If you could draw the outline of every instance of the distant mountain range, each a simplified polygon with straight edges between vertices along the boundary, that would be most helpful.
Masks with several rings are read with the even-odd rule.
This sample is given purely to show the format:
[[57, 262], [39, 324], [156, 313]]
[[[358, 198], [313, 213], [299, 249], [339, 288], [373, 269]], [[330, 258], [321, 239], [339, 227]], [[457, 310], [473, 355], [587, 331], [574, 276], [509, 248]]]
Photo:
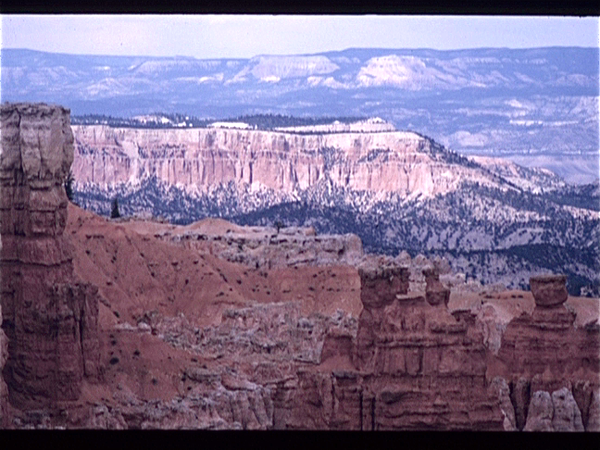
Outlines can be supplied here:
[[124, 117], [162, 112], [217, 119], [262, 113], [280, 114], [304, 117], [338, 116], [383, 117], [399, 129], [412, 130], [430, 136], [447, 147], [462, 153], [506, 156], [524, 165], [548, 167], [571, 182], [583, 183], [598, 179], [598, 129], [599, 63], [598, 48], [538, 48], [534, 49], [481, 49], [450, 51], [393, 49], [354, 49], [310, 55], [284, 56], [258, 56], [253, 58], [202, 60], [185, 57], [127, 57], [56, 54], [17, 49], [3, 49], [1, 55], [2, 74], [1, 89], [2, 101], [41, 101], [61, 104], [71, 108], [74, 115], [101, 114]]

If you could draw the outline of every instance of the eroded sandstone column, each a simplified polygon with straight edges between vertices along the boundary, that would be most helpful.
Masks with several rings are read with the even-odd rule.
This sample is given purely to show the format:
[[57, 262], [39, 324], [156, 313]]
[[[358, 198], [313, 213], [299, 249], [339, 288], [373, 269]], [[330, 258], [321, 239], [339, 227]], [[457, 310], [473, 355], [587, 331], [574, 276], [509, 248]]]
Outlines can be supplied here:
[[448, 306], [450, 295], [450, 289], [446, 288], [439, 280], [439, 271], [436, 269], [426, 269], [422, 271], [426, 281], [426, 301], [433, 306], [441, 305]]
[[516, 418], [517, 428], [529, 431], [574, 431], [595, 430], [600, 416], [594, 404], [594, 393], [598, 391], [600, 380], [600, 336], [597, 318], [581, 327], [575, 327], [576, 314], [564, 304], [568, 301], [565, 275], [544, 275], [530, 278], [530, 284], [536, 305], [531, 315], [524, 313], [510, 322], [503, 335], [498, 357], [505, 367], [504, 376], [509, 382]]
[[80, 393], [83, 375], [95, 376], [97, 369], [97, 290], [90, 286], [76, 283], [73, 272], [71, 246], [63, 235], [67, 217], [67, 199], [63, 185], [73, 160], [73, 137], [70, 126], [69, 110], [58, 106], [39, 104], [2, 104], [1, 109], [0, 193], [0, 229], [2, 236], [1, 259], [3, 328], [8, 338], [8, 358], [3, 373], [8, 386], [10, 403], [20, 409], [38, 408], [56, 401], [77, 399]]
[[393, 276], [380, 269], [359, 271], [361, 278], [361, 298], [364, 308], [359, 319], [357, 338], [357, 356], [355, 364], [364, 378], [362, 399], [363, 429], [392, 430], [502, 430], [505, 418], [496, 395], [489, 392], [486, 380], [486, 358], [483, 336], [475, 324], [475, 317], [470, 311], [462, 310], [451, 313], [447, 306], [449, 291], [440, 283], [436, 272], [426, 272], [427, 288], [425, 293], [408, 293], [408, 274], [399, 269]]

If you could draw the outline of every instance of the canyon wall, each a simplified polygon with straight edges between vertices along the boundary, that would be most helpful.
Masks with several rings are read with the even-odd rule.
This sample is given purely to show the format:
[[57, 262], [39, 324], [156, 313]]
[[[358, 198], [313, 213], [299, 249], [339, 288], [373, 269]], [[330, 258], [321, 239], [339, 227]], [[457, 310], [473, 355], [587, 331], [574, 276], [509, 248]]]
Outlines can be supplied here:
[[[263, 429], [600, 431], [600, 328], [598, 317], [580, 324], [568, 304], [564, 276], [543, 276], [530, 279], [536, 308], [509, 321], [490, 346], [477, 315], [469, 309], [449, 309], [450, 292], [435, 270], [425, 269], [422, 293], [410, 289], [409, 269], [382, 261], [360, 267], [310, 268], [316, 261], [355, 263], [363, 250], [352, 235], [347, 241], [321, 240], [306, 230], [280, 230], [276, 236], [256, 227], [257, 236], [226, 228], [234, 224], [211, 222], [218, 232], [210, 233], [197, 224], [161, 234], [161, 225], [133, 223], [130, 231], [125, 220], [114, 224], [99, 217], [75, 219], [66, 237], [67, 201], [63, 185], [74, 155], [68, 109], [46, 105], [4, 104], [1, 109], [2, 133], [0, 164], [1, 298], [0, 364], [7, 391], [0, 379], [0, 425], [9, 426], [7, 408], [36, 413], [15, 426], [43, 425], [90, 428], [230, 428]], [[282, 155], [303, 155], [306, 149], [338, 145], [342, 141], [327, 141], [328, 136], [292, 136], [307, 141], [294, 147], [277, 133], [222, 130], [118, 130], [89, 126], [84, 132], [98, 131], [98, 147], [90, 151], [90, 161], [110, 161], [117, 152], [124, 161], [137, 161], [136, 171], [150, 168], [168, 152], [188, 152], [187, 139], [196, 139], [196, 160], [212, 159], [222, 178], [198, 178], [203, 184], [230, 177], [229, 170], [263, 148], [265, 178], [271, 175], [268, 162], [287, 161]], [[417, 135], [384, 132], [369, 135], [344, 154], [358, 156], [396, 138], [392, 157], [430, 158]], [[239, 257], [238, 246], [255, 247], [261, 251], [242, 260], [243, 266], [199, 252], [196, 239], [232, 261]], [[290, 259], [304, 258], [294, 247], [301, 247], [332, 255], [308, 260], [306, 267], [288, 269]], [[125, 178], [141, 174], [119, 164], [102, 169], [118, 171]], [[79, 281], [79, 275], [102, 281], [103, 299], [94, 285]], [[85, 392], [84, 379], [101, 382], [97, 392]], [[85, 256], [75, 276], [73, 261], [74, 250]], [[69, 417], [47, 415], [59, 403]], [[249, 267], [272, 260], [273, 271]], [[149, 142], [144, 148], [122, 144], [139, 142], [140, 135]], [[171, 132], [174, 140], [170, 151], [162, 139]], [[319, 177], [331, 162], [324, 155]], [[223, 151], [233, 138], [234, 154]], [[140, 156], [153, 148], [158, 157]], [[275, 176], [268, 183], [290, 180]], [[89, 396], [76, 407], [71, 402]], [[330, 138], [347, 139], [350, 134]]]
[[152, 176], [166, 183], [204, 191], [211, 186], [232, 181], [289, 193], [307, 188], [326, 178], [336, 186], [357, 190], [397, 192], [407, 195], [414, 192], [430, 195], [455, 189], [462, 180], [476, 180], [483, 183], [489, 183], [481, 168], [457, 166], [450, 170], [448, 163], [437, 159], [435, 143], [412, 132], [345, 133], [305, 135], [255, 130], [201, 129], [155, 129], [113, 128], [106, 126], [73, 126], [75, 145], [74, 177], [79, 185], [114, 186], [125, 183], [133, 184]]
[[61, 107], [41, 104], [4, 104], [1, 108], [2, 133], [0, 169], [0, 208], [2, 243], [0, 266], [2, 282], [2, 327], [8, 339], [8, 358], [2, 373], [8, 386], [10, 404], [20, 409], [33, 409], [60, 401], [78, 399], [83, 376], [94, 377], [98, 376], [97, 289], [90, 285], [77, 282], [73, 274], [71, 245], [63, 234], [67, 219], [67, 199], [63, 184], [73, 160], [73, 138], [69, 121], [69, 111]]

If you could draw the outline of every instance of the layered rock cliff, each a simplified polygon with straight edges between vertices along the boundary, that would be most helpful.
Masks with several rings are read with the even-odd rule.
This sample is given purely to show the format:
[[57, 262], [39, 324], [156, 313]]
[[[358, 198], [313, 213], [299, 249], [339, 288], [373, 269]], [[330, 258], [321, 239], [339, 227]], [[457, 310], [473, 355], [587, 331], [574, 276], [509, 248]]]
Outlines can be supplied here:
[[256, 130], [201, 129], [183, 130], [160, 130], [113, 128], [106, 126], [73, 126], [76, 150], [73, 170], [78, 183], [113, 187], [122, 184], [138, 183], [151, 176], [170, 185], [184, 186], [193, 192], [232, 181], [289, 193], [310, 187], [325, 179], [330, 179], [333, 185], [350, 189], [383, 192], [398, 192], [405, 196], [412, 193], [430, 195], [454, 190], [464, 180], [488, 182], [481, 168], [467, 167], [449, 170], [447, 161], [440, 160], [433, 154], [437, 149], [431, 141], [411, 132], [345, 133], [304, 135]]
[[41, 104], [3, 104], [1, 108], [2, 133], [0, 169], [0, 205], [2, 244], [0, 263], [2, 283], [2, 327], [8, 338], [8, 357], [3, 373], [9, 392], [10, 403], [15, 407], [26, 410], [51, 405], [58, 401], [76, 400], [80, 393], [82, 378], [98, 376], [97, 288], [77, 281], [73, 274], [71, 245], [63, 234], [67, 219], [67, 199], [63, 185], [73, 159], [73, 138], [69, 121], [69, 111], [61, 107]]
[[[19, 418], [14, 427], [246, 429], [391, 429], [446, 430], [551, 429], [582, 429], [592, 430], [598, 419], [593, 380], [558, 368], [563, 360], [533, 344], [544, 337], [537, 328], [529, 329], [512, 360], [499, 349], [504, 333], [512, 334], [511, 318], [523, 311], [533, 315], [534, 301], [530, 293], [509, 291], [495, 294], [489, 288], [480, 294], [453, 287], [448, 303], [447, 274], [440, 278], [424, 258], [405, 258], [408, 270], [389, 258], [374, 259], [359, 271], [354, 267], [336, 265], [260, 268], [234, 263], [170, 239], [188, 228], [147, 221], [109, 221], [69, 204], [68, 235], [75, 248], [75, 270], [81, 277], [98, 285], [102, 295], [99, 310], [100, 360], [105, 363], [102, 383], [83, 387], [80, 402], [61, 405], [64, 415], [43, 407]], [[593, 299], [570, 299], [561, 306], [579, 312], [570, 329], [581, 330], [598, 311]], [[564, 282], [551, 291], [532, 283], [535, 295], [543, 297], [542, 303], [551, 304], [564, 293]], [[547, 366], [540, 379], [565, 378], [565, 386], [528, 381], [541, 359]], [[232, 225], [215, 219], [197, 228], [226, 238]], [[486, 327], [502, 324], [499, 336], [485, 335]], [[533, 395], [527, 384], [549, 395], [551, 410], [545, 394]], [[424, 270], [423, 281], [408, 272]], [[561, 325], [551, 316], [545, 325]], [[555, 340], [571, 339], [568, 334], [554, 336]], [[476, 313], [491, 310], [496, 313], [483, 317]], [[524, 381], [512, 380], [513, 369]], [[523, 403], [533, 412], [524, 415]]]
[[[431, 281], [426, 294], [408, 294], [408, 273], [404, 268], [360, 269], [362, 306], [354, 348], [350, 350], [354, 366], [349, 370], [316, 370], [299, 373], [299, 384], [290, 426], [302, 428], [308, 419], [310, 428], [371, 430], [502, 430], [503, 417], [497, 397], [488, 387], [486, 376], [486, 351], [481, 334], [475, 325], [475, 317], [470, 311], [461, 310], [450, 313], [444, 300], [446, 290], [439, 286], [430, 272]], [[349, 351], [340, 346], [341, 353]]]
[[[584, 320], [567, 300], [565, 276], [544, 276], [530, 279], [535, 304], [515, 318], [500, 316], [501, 304], [512, 302], [506, 295], [483, 307], [484, 296], [474, 296], [479, 308], [457, 307], [466, 291], [450, 291], [436, 271], [423, 262], [419, 278], [390, 258], [366, 258], [370, 265], [359, 267], [341, 266], [340, 250], [358, 253], [359, 245], [326, 247], [344, 239], [318, 240], [304, 230], [284, 231], [226, 229], [233, 224], [216, 221], [184, 227], [140, 221], [108, 221], [67, 203], [62, 185], [73, 155], [67, 110], [45, 105], [3, 105], [0, 169], [1, 256], [0, 260], [2, 328], [8, 337], [8, 358], [2, 372], [7, 383], [11, 408], [20, 411], [7, 426], [0, 382], [0, 405], [4, 427], [277, 429], [430, 430], [596, 430], [600, 427], [599, 370], [600, 339], [597, 303], [589, 303], [592, 320]], [[302, 246], [332, 255], [289, 266], [293, 247]], [[255, 245], [265, 246], [242, 265], [230, 261], [236, 253], [230, 247]], [[256, 261], [273, 261], [272, 268], [250, 266]], [[514, 301], [526, 303], [528, 294], [518, 293]], [[0, 332], [0, 366], [4, 339]], [[212, 245], [216, 255], [203, 251]], [[325, 260], [327, 267], [312, 266]], [[256, 231], [257, 239], [246, 239]]]

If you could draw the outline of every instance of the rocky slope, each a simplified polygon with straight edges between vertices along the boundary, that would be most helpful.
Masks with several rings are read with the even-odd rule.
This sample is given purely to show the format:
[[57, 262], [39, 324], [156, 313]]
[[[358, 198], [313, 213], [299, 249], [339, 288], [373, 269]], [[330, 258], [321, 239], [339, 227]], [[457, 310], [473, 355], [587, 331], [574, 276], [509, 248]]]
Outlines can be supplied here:
[[267, 227], [241, 227], [220, 219], [205, 219], [186, 227], [174, 227], [170, 230], [153, 234], [154, 237], [171, 242], [181, 242], [185, 247], [197, 249], [201, 254], [207, 251], [229, 261], [242, 263], [257, 268], [292, 267], [308, 265], [356, 265], [364, 256], [361, 240], [355, 235], [316, 235], [314, 228], [285, 227], [280, 229]]
[[567, 299], [564, 276], [541, 276], [531, 279], [532, 291], [536, 305], [531, 314], [525, 313], [511, 321], [504, 332], [498, 356], [503, 365], [501, 370], [508, 381], [512, 391], [517, 428], [529, 431], [573, 431], [598, 430], [596, 412], [600, 405], [598, 401], [599, 333], [600, 329], [598, 319], [594, 318], [579, 327], [573, 327], [577, 313], [564, 305]]
[[118, 195], [124, 214], [152, 213], [178, 223], [187, 223], [206, 217], [225, 217], [239, 224], [271, 226], [278, 222], [288, 226], [313, 226], [319, 234], [358, 234], [368, 252], [396, 254], [405, 249], [414, 256], [419, 253], [438, 254], [447, 258], [456, 270], [487, 283], [501, 282], [511, 287], [526, 288], [528, 277], [535, 273], [559, 271], [569, 274], [569, 292], [598, 294], [598, 242], [599, 219], [593, 197], [580, 195], [548, 171], [529, 169], [504, 161], [490, 158], [468, 159], [446, 149], [428, 138], [410, 132], [334, 133], [298, 134], [257, 130], [205, 129], [168, 130], [121, 128], [102, 126], [73, 126], [76, 148], [74, 171], [78, 203], [94, 211], [108, 213], [111, 199]]
[[[78, 400], [60, 404], [63, 412], [43, 408], [32, 412], [14, 410], [10, 427], [25, 428], [66, 427], [70, 428], [305, 429], [511, 429], [505, 416], [518, 408], [510, 381], [504, 381], [509, 397], [497, 397], [491, 377], [505, 374], [492, 363], [506, 334], [514, 318], [535, 309], [530, 293], [473, 290], [455, 284], [451, 292], [436, 280], [435, 272], [426, 272], [429, 283], [419, 283], [415, 276], [389, 259], [363, 261], [368, 265], [360, 272], [354, 267], [334, 265], [259, 269], [226, 261], [209, 253], [210, 241], [202, 241], [192, 249], [183, 241], [164, 238], [178, 234], [173, 225], [147, 221], [109, 221], [70, 205], [66, 233], [73, 246], [75, 274], [99, 287], [99, 359], [102, 370], [101, 380], [84, 383]], [[574, 326], [580, 328], [598, 316], [597, 300], [568, 298], [567, 306], [578, 314]], [[433, 265], [427, 259], [404, 257], [404, 261], [415, 273]], [[214, 236], [220, 230], [224, 239], [233, 225], [215, 221], [209, 225]], [[391, 351], [405, 354], [402, 367], [384, 355]], [[468, 417], [457, 412], [467, 400], [472, 413]], [[545, 354], [543, 362], [556, 371], [551, 352]], [[593, 408], [588, 407], [588, 427], [597, 421]], [[454, 383], [457, 390], [451, 397], [446, 394], [447, 383]], [[579, 387], [578, 377], [565, 372], [568, 381]], [[517, 361], [536, 361], [533, 347], [528, 360], [518, 356]], [[427, 363], [432, 355], [439, 356], [438, 366]], [[503, 356], [499, 363], [512, 367], [512, 360]], [[467, 382], [470, 398], [462, 396]], [[373, 364], [362, 367], [370, 354]], [[593, 382], [581, 392], [594, 391]], [[587, 351], [593, 351], [597, 334]], [[534, 365], [532, 371], [547, 370]], [[582, 402], [581, 417], [587, 404]], [[420, 414], [399, 413], [409, 410]]]

